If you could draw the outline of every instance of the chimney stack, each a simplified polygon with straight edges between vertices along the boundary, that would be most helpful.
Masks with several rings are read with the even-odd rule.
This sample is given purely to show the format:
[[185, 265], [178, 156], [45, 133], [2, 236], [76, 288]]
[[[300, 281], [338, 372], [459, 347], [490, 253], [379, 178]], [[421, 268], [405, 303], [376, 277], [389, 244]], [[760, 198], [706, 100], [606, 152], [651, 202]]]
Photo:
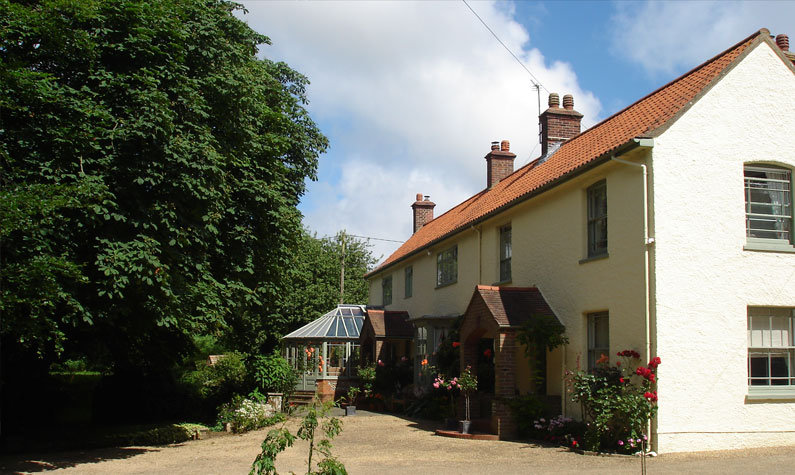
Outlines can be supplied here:
[[780, 34], [775, 37], [776, 45], [783, 51], [789, 51], [789, 40], [788, 35], [784, 34]]
[[413, 233], [415, 233], [424, 225], [433, 220], [433, 210], [436, 204], [430, 201], [429, 200], [429, 196], [425, 196], [421, 193], [416, 194], [416, 201], [411, 206], [413, 210]]
[[499, 143], [495, 141], [491, 143], [491, 151], [485, 157], [487, 164], [487, 188], [491, 188], [514, 171], [514, 160], [516, 155], [510, 151], [510, 143], [507, 139]]
[[563, 95], [563, 108], [560, 107], [560, 101], [558, 93], [550, 93], [548, 103], [549, 108], [539, 116], [540, 126], [540, 139], [542, 147], [541, 156], [545, 157], [550, 153], [557, 149], [562, 143], [580, 133], [581, 129], [581, 122], [583, 115], [574, 110], [574, 103], [573, 96], [569, 94]]

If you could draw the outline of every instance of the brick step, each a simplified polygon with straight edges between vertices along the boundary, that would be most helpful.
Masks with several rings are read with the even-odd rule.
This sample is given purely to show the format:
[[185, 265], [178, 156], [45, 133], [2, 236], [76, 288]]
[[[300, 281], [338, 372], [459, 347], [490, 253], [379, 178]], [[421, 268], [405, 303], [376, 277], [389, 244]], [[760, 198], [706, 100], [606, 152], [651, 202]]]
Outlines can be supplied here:
[[292, 394], [291, 394], [287, 402], [294, 405], [307, 405], [311, 404], [315, 396], [315, 391], [296, 391]]

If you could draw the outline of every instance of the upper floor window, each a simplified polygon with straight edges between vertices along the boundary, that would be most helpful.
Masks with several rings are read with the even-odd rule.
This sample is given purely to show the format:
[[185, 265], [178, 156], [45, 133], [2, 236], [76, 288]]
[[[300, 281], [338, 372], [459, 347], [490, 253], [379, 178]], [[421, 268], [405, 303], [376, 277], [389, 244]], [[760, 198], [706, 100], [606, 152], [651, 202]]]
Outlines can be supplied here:
[[795, 325], [795, 309], [791, 308], [771, 307], [748, 307], [748, 386], [788, 386], [791, 390], [795, 385], [795, 372], [793, 368], [795, 364], [795, 339], [793, 335], [793, 325]]
[[440, 286], [453, 283], [457, 281], [457, 246], [453, 246], [453, 247], [437, 254], [437, 286]]
[[792, 242], [793, 203], [792, 194], [792, 172], [787, 169], [770, 165], [746, 165], [744, 171], [745, 183], [746, 233], [748, 238], [771, 240], [788, 244]]
[[512, 236], [511, 238], [512, 229], [510, 224], [501, 228], [500, 229], [500, 271], [499, 278], [500, 282], [510, 281], [511, 277]]
[[411, 297], [413, 293], [413, 266], [407, 266], [404, 271], [405, 287], [404, 285], [405, 293], [405, 298]]
[[392, 277], [391, 275], [382, 279], [382, 302], [384, 306], [391, 305], [392, 303]]
[[608, 238], [607, 225], [607, 202], [606, 181], [602, 180], [587, 189], [587, 227], [588, 249], [588, 257], [597, 257], [607, 254], [607, 242]]

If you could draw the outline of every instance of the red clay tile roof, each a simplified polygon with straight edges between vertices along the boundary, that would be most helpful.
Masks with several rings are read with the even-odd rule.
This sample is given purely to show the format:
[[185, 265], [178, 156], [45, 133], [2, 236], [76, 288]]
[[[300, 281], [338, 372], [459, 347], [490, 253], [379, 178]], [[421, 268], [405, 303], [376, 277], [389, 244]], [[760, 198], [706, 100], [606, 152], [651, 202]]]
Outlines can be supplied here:
[[545, 300], [540, 291], [535, 287], [502, 287], [477, 285], [473, 296], [473, 300], [479, 295], [483, 300], [496, 322], [503, 327], [517, 327], [522, 325], [531, 318], [545, 317], [554, 318], [560, 323], [556, 316]]
[[750, 46], [766, 38], [769, 42], [769, 31], [762, 29], [734, 46], [589, 129], [563, 143], [557, 151], [541, 164], [534, 161], [516, 171], [491, 188], [483, 190], [426, 224], [414, 234], [378, 267], [365, 276], [369, 277], [439, 241], [451, 236], [504, 209], [544, 191], [605, 158], [638, 137], [654, 137], [660, 134], [731, 67], [744, 52], [751, 50]]
[[409, 322], [409, 314], [404, 311], [389, 311], [368, 309], [366, 319], [372, 326], [376, 338], [413, 338], [414, 334], [413, 326]]

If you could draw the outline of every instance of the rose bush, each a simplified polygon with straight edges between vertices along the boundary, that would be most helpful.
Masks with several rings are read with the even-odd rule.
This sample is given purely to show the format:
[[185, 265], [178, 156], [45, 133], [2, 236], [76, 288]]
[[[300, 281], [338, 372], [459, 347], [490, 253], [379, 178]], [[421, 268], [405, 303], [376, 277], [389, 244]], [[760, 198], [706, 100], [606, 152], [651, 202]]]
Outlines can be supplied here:
[[[627, 441], [645, 440], [648, 421], [656, 414], [658, 397], [656, 390], [657, 377], [655, 372], [661, 361], [659, 357], [654, 357], [646, 366], [638, 365], [640, 354], [633, 350], [623, 350], [616, 355], [624, 361], [618, 361], [611, 367], [608, 356], [604, 355], [597, 361], [596, 367], [588, 371], [581, 370], [567, 373], [567, 382], [572, 400], [581, 404], [583, 417], [586, 425], [583, 441], [584, 448], [596, 451], [608, 451], [631, 452], [635, 450], [634, 444], [622, 443]], [[628, 372], [626, 368], [637, 367], [633, 372]]]

